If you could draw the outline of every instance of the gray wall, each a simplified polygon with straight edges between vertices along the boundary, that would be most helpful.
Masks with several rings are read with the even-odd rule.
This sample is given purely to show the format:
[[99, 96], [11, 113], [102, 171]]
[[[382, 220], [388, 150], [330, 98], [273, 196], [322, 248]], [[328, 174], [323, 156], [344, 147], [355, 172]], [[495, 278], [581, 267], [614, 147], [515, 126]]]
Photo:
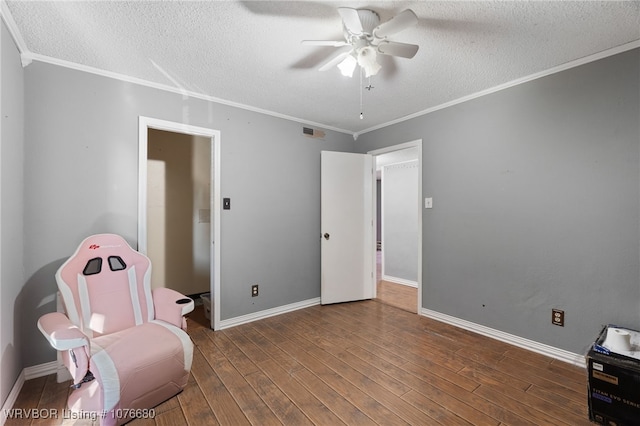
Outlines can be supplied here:
[[418, 160], [397, 164], [384, 166], [382, 170], [382, 180], [383, 244], [384, 261], [383, 272], [385, 279], [397, 278], [415, 283], [418, 281], [418, 210], [417, 201], [419, 177]]
[[[327, 130], [325, 139], [312, 139], [302, 135], [302, 124], [248, 111], [39, 62], [25, 67], [25, 186], [25, 205], [26, 295], [52, 295], [55, 291], [54, 272], [85, 236], [99, 232], [121, 233], [135, 248], [137, 235], [138, 119], [140, 115], [221, 130], [221, 195], [232, 199], [232, 209], [221, 214], [221, 319], [226, 319], [314, 298], [320, 297], [320, 150], [354, 150], [354, 140], [348, 135]], [[55, 309], [52, 302], [39, 307], [40, 298], [36, 297], [21, 307], [24, 323], [31, 325], [25, 332], [24, 365], [28, 366], [54, 360], [55, 354], [34, 326], [38, 315]], [[260, 283], [260, 296], [252, 299], [249, 287]]]
[[[639, 58], [638, 49], [547, 77], [361, 136], [355, 145], [350, 136], [328, 131], [324, 140], [306, 138], [294, 122], [38, 62], [20, 71], [15, 47], [7, 48], [7, 34], [3, 29], [2, 54], [1, 244], [2, 308], [2, 399], [6, 398], [5, 381], [14, 381], [21, 368], [54, 360], [56, 355], [34, 325], [40, 315], [54, 310], [54, 272], [85, 236], [98, 232], [119, 232], [135, 247], [137, 231], [137, 140], [139, 115], [219, 129], [222, 137], [222, 197], [232, 197], [232, 211], [222, 211], [222, 320], [320, 296], [319, 194], [320, 150], [365, 151], [423, 138], [423, 195], [434, 197], [434, 210], [423, 210], [423, 307], [569, 350], [582, 353], [602, 324], [611, 322], [638, 327], [640, 294], [640, 199]], [[551, 307], [565, 308], [568, 323], [563, 329], [550, 325]], [[5, 108], [16, 111], [14, 124], [6, 127]], [[251, 284], [261, 284], [260, 297], [251, 299], [249, 289]], [[24, 171], [21, 165], [24, 127]], [[24, 190], [19, 186], [24, 172]], [[25, 94], [22, 115], [22, 86]]]
[[24, 87], [23, 72], [18, 52], [4, 23], [0, 20], [0, 196], [0, 352], [1, 356], [0, 407], [4, 403], [22, 369], [22, 357], [21, 342], [24, 337], [20, 333], [21, 326], [16, 309], [21, 303], [25, 296], [21, 290], [24, 283], [23, 255], [23, 171]]
[[[423, 211], [423, 307], [577, 353], [584, 353], [603, 324], [614, 323], [640, 329], [640, 126], [639, 49], [635, 49], [472, 100], [376, 131], [361, 135], [357, 142], [360, 153], [421, 138], [423, 142], [423, 196], [434, 198], [434, 209]], [[551, 308], [566, 310], [565, 328], [551, 325]]]

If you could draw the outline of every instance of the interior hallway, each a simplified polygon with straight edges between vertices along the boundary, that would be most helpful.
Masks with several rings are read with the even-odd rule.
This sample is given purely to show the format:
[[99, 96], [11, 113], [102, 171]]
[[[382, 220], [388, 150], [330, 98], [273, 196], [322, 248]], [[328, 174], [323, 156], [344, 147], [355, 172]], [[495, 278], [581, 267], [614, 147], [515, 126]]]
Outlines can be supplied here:
[[382, 276], [381, 251], [376, 251], [377, 296], [375, 300], [379, 302], [393, 306], [413, 313], [417, 313], [417, 288], [382, 280]]

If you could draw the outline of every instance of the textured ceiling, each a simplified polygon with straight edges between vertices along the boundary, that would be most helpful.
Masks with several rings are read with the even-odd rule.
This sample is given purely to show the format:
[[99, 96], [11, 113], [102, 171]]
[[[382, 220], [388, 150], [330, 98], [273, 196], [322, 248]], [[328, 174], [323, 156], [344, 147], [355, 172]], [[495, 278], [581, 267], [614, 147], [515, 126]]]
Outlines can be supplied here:
[[[390, 1], [379, 2], [189, 1], [81, 1], [5, 1], [26, 46], [25, 56], [40, 60], [56, 59], [121, 74], [294, 118], [304, 122], [354, 133], [358, 133], [557, 66], [640, 39], [640, 2], [584, 1], [536, 1], [412, 2]], [[382, 57], [383, 70], [370, 81], [374, 88], [363, 93], [364, 119], [360, 119], [360, 79], [343, 77], [336, 68], [323, 72], [316, 71], [335, 52], [337, 48], [300, 45], [302, 39], [342, 39], [341, 19], [335, 9], [340, 6], [374, 9], [383, 21], [410, 7], [420, 19], [416, 26], [391, 36], [391, 40], [421, 45], [414, 59]]]

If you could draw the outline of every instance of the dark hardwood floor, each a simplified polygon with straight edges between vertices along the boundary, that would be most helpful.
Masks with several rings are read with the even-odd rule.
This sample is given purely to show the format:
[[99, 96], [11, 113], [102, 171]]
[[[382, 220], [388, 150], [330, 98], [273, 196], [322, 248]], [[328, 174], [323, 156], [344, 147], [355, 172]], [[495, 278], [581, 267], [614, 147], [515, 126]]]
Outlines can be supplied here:
[[[205, 327], [201, 311], [193, 313], [188, 319], [189, 331], [195, 346], [190, 382], [182, 393], [155, 408], [155, 419], [135, 419], [130, 425], [312, 425], [439, 425], [587, 425], [586, 370], [460, 329], [373, 300], [308, 308], [216, 332]], [[70, 383], [57, 384], [52, 375], [25, 382], [14, 408], [56, 408], [62, 413]], [[81, 420], [42, 419], [30, 421], [8, 420], [7, 425], [85, 425], [93, 422]]]
[[417, 288], [401, 284], [394, 283], [382, 280], [377, 281], [377, 293], [376, 300], [382, 303], [384, 303], [412, 313], [417, 313]]
[[382, 303], [390, 305], [413, 313], [417, 313], [418, 288], [383, 280], [382, 269], [382, 251], [376, 251], [376, 300]]

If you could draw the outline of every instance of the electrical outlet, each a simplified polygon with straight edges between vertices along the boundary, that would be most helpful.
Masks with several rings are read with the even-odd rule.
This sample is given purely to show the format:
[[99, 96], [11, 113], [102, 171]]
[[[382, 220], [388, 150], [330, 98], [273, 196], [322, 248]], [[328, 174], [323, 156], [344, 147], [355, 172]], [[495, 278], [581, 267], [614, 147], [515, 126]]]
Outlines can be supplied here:
[[259, 294], [259, 287], [256, 283], [256, 285], [252, 285], [251, 290], [251, 296], [253, 297], [257, 297]]
[[556, 309], [552, 309], [552, 324], [564, 327], [565, 314], [563, 310]]

